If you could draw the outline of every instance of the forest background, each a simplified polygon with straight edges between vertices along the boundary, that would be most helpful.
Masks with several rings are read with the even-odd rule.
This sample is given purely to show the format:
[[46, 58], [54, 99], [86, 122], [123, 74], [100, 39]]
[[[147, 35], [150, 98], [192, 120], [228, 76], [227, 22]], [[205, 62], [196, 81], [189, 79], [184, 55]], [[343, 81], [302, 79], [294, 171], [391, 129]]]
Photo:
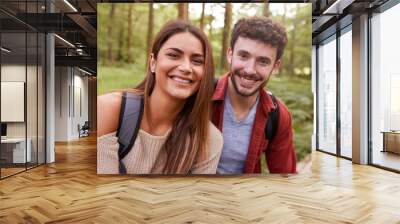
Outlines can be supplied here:
[[[118, 4], [104, 3], [97, 5], [98, 11], [98, 75], [97, 86], [99, 95], [116, 90], [134, 87], [144, 78], [146, 67], [147, 53], [153, 37], [166, 22], [177, 18], [187, 20], [201, 28], [206, 34], [212, 44], [216, 75], [217, 77], [227, 72], [226, 51], [229, 45], [230, 32], [237, 20], [243, 17], [256, 16], [266, 16], [278, 21], [286, 27], [288, 42], [283, 57], [283, 64], [279, 74], [272, 76], [267, 86], [268, 90], [285, 102], [293, 118], [294, 138], [299, 170], [309, 169], [311, 162], [311, 139], [313, 128], [313, 97], [311, 85], [311, 54], [312, 48], [311, 23], [311, 4], [307, 3], [116, 3]], [[268, 172], [263, 157], [262, 162], [264, 174]]]

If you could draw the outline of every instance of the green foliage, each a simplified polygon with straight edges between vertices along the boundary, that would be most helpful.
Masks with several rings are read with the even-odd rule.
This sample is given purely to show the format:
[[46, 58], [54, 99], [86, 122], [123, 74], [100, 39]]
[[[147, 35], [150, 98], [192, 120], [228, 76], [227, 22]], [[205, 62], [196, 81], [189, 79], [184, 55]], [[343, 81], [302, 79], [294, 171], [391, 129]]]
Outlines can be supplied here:
[[[311, 59], [312, 43], [311, 45], [312, 38], [311, 34], [312, 23], [310, 13], [311, 15], [311, 4], [292, 4], [296, 6], [288, 8], [287, 14], [294, 14], [292, 19], [283, 18], [282, 16], [278, 17], [277, 20], [284, 24], [287, 30], [288, 41], [283, 58], [283, 70], [286, 75], [291, 75], [306, 76], [311, 77]], [[291, 62], [291, 56], [294, 59]]]
[[[123, 42], [122, 49], [122, 60], [115, 63], [123, 64], [127, 62], [127, 51], [131, 50], [134, 57], [134, 64], [138, 64], [145, 63], [147, 58], [145, 54], [147, 48], [146, 44], [148, 17], [149, 8], [147, 3], [137, 3], [133, 4], [132, 17], [132, 33], [128, 34], [127, 30], [128, 22], [128, 7], [129, 3], [120, 3], [116, 4], [115, 18], [111, 21], [109, 13], [112, 4], [106, 3], [98, 4], [98, 43], [99, 61], [101, 65], [105, 64], [107, 53], [107, 40], [110, 39], [113, 44], [112, 52], [116, 57], [118, 53], [118, 40], [123, 29], [122, 38]], [[281, 11], [277, 12], [272, 11], [272, 18], [277, 21], [281, 22], [287, 29], [288, 41], [285, 52], [282, 59], [283, 63], [282, 71], [287, 75], [311, 76], [311, 4], [287, 3], [285, 4], [270, 4], [273, 5], [280, 5], [286, 8], [285, 15]], [[222, 72], [219, 64], [221, 57], [223, 27], [216, 25], [223, 23], [224, 13], [224, 3], [207, 3], [205, 14], [205, 32], [208, 36], [213, 48], [215, 67], [218, 75]], [[154, 20], [153, 35], [155, 35], [164, 23], [177, 17], [177, 5], [169, 3], [154, 3]], [[262, 16], [263, 3], [235, 3], [233, 6], [233, 23], [243, 17], [256, 15]], [[192, 23], [196, 25], [200, 25], [201, 4], [190, 3], [189, 5], [197, 5], [196, 11], [189, 11], [189, 16]], [[127, 46], [127, 41], [128, 35], [131, 35], [132, 45], [130, 49]], [[112, 32], [108, 33], [107, 26], [112, 25]], [[289, 60], [293, 57], [293, 61]]]
[[98, 73], [101, 74], [97, 79], [97, 90], [98, 96], [105, 93], [128, 88], [133, 88], [143, 80], [145, 76], [145, 73], [143, 73], [143, 68], [139, 66], [128, 65], [121, 67], [114, 67], [98, 66]]
[[311, 84], [310, 79], [303, 78], [296, 76], [280, 75], [278, 76], [272, 77], [267, 85], [268, 90], [269, 90], [286, 104], [292, 116], [292, 123], [294, 131], [294, 144], [296, 148], [296, 152], [298, 161], [301, 161], [306, 155], [310, 153], [311, 147], [311, 138], [313, 127], [313, 96], [311, 90]]

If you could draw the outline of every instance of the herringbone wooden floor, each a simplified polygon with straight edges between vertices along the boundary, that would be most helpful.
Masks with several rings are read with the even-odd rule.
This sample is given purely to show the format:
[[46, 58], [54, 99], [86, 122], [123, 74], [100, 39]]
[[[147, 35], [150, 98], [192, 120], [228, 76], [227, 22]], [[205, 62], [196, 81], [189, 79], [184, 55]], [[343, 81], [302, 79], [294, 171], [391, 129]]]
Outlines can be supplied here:
[[101, 176], [96, 175], [96, 147], [94, 138], [86, 138], [81, 141], [57, 145], [56, 163], [40, 167], [0, 181], [0, 223], [173, 223], [374, 223], [400, 223], [400, 175], [367, 166], [352, 165], [350, 161], [340, 159], [321, 153], [313, 153], [313, 173], [287, 177], [278, 175], [232, 177], [161, 177]]

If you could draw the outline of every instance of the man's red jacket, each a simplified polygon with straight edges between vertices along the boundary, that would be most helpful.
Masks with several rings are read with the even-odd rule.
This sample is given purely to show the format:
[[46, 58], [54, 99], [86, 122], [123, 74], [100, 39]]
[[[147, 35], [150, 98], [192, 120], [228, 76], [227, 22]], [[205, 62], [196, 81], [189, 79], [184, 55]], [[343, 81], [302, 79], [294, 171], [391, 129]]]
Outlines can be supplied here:
[[[296, 173], [296, 155], [293, 143], [293, 136], [291, 120], [291, 116], [287, 108], [284, 103], [277, 99], [279, 106], [279, 118], [277, 132], [273, 140], [270, 142], [266, 139], [264, 131], [269, 114], [269, 112], [275, 108], [271, 98], [266, 91], [262, 89], [259, 93], [259, 101], [252, 130], [247, 157], [245, 164], [244, 173], [261, 173], [261, 155], [264, 151], [268, 167], [270, 173]], [[212, 98], [213, 104], [213, 114], [212, 121], [222, 133], [224, 108], [224, 102], [226, 91], [228, 86], [229, 74], [227, 74], [220, 78], [217, 84]]]

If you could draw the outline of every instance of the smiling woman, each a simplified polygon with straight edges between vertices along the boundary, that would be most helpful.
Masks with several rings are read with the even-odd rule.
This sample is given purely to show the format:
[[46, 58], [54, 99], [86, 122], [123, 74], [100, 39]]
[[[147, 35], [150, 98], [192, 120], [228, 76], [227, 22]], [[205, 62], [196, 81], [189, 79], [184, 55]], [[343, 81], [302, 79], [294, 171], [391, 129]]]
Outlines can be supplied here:
[[[154, 40], [150, 55], [150, 61], [145, 80], [134, 89], [128, 90], [124, 93], [118, 92], [103, 95], [98, 97], [98, 157], [97, 170], [99, 174], [190, 174], [215, 174], [222, 148], [222, 135], [210, 121], [210, 101], [213, 88], [214, 73], [211, 47], [204, 33], [194, 26], [186, 22], [178, 20], [167, 23], [159, 32]], [[129, 115], [135, 119], [136, 128], [125, 123], [128, 119], [132, 120]], [[130, 131], [124, 129], [136, 129]]]
[[157, 91], [163, 91], [166, 96], [179, 99], [185, 100], [199, 89], [200, 83], [204, 75], [204, 60], [202, 42], [195, 36], [188, 32], [185, 32], [176, 34], [168, 39], [161, 48], [156, 59], [152, 53], [151, 56], [150, 65], [152, 73], [156, 73], [156, 86], [160, 88], [155, 88], [153, 94], [163, 96]]

